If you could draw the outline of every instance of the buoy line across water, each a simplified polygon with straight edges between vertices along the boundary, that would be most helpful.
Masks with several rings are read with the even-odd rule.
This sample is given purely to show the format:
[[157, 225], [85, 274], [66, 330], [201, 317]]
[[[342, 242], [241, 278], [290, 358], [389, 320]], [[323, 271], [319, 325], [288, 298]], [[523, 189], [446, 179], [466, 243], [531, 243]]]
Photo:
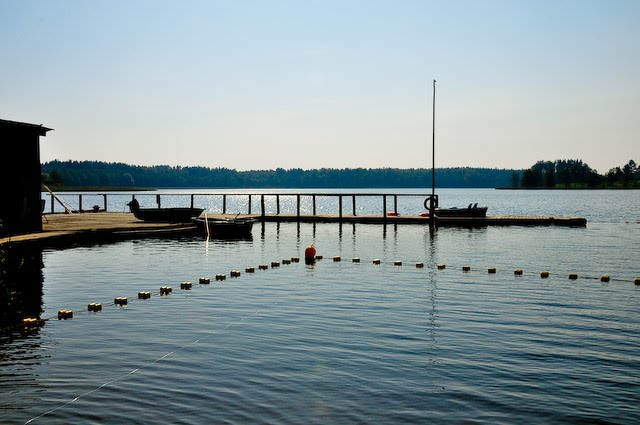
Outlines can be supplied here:
[[[58, 311], [56, 316], [41, 318], [25, 317], [21, 323], [0, 330], [4, 333], [20, 330], [27, 334], [53, 319], [68, 320], [83, 312], [79, 310], [63, 309]], [[551, 273], [547, 271], [536, 272], [541, 279], [559, 278], [563, 276], [569, 280], [598, 280], [603, 283], [618, 282], [629, 282], [629, 279], [616, 278], [608, 275], [594, 276], [586, 276], [575, 273]], [[439, 263], [427, 265], [427, 268], [441, 270], [452, 269], [456, 268], [466, 274], [481, 271], [487, 274], [497, 274], [503, 271], [493, 267], [485, 267], [465, 265], [461, 266], [455, 266]], [[156, 292], [144, 291], [138, 292], [137, 297], [139, 301], [148, 300], [153, 295], [166, 296], [173, 293], [173, 289], [190, 290], [194, 287], [191, 281], [184, 281], [174, 286], [162, 286]], [[392, 264], [396, 269], [409, 264], [414, 264], [416, 268], [425, 268], [425, 262], [413, 260], [406, 262], [401, 260], [383, 261], [377, 257], [369, 261], [372, 265], [380, 266], [386, 264]], [[281, 265], [288, 265], [300, 262], [299, 256], [279, 261], [273, 261], [269, 264], [259, 264], [258, 270], [278, 269]], [[305, 249], [305, 264], [313, 264], [323, 259], [323, 255], [317, 255], [316, 250], [312, 245]], [[113, 303], [105, 303], [105, 305], [113, 305], [119, 307], [129, 306], [129, 298], [120, 296], [114, 298]], [[90, 302], [87, 306], [86, 312], [97, 313], [103, 310], [103, 303]], [[516, 268], [509, 272], [518, 277], [530, 274], [522, 269]], [[202, 287], [210, 283], [210, 277], [200, 277], [198, 282]], [[215, 275], [215, 281], [225, 281], [228, 275], [223, 273], [219, 273]], [[230, 270], [229, 277], [238, 278], [242, 273], [238, 270]], [[363, 262], [360, 257], [353, 257], [350, 262], [357, 265]], [[333, 263], [342, 263], [342, 256], [333, 256]], [[245, 273], [255, 273], [256, 267], [246, 267]], [[631, 281], [637, 286], [640, 286], [640, 277]]]
[[[97, 313], [103, 310], [103, 305], [110, 305], [122, 308], [129, 305], [129, 297], [118, 296], [114, 298], [112, 303], [100, 303], [92, 302], [88, 304], [86, 310], [63, 309], [58, 311], [57, 315], [44, 318], [25, 317], [21, 323], [1, 329], [3, 334], [19, 330], [26, 334], [32, 333], [51, 319], [66, 320], [76, 317], [84, 312], [91, 313]], [[467, 264], [460, 266], [453, 266], [442, 263], [430, 264], [418, 260], [404, 261], [400, 260], [384, 261], [378, 258], [363, 261], [360, 257], [353, 257], [350, 262], [356, 264], [367, 262], [376, 266], [392, 265], [397, 269], [413, 263], [417, 269], [425, 268], [436, 270], [448, 270], [457, 269], [466, 274], [480, 272], [487, 274], [499, 274], [505, 270], [493, 267], [471, 266]], [[560, 278], [564, 277], [569, 280], [584, 280], [599, 281], [603, 283], [618, 282], [629, 282], [629, 279], [616, 278], [608, 275], [594, 276], [586, 276], [575, 273], [552, 273], [547, 271], [535, 272], [541, 279]], [[169, 296], [175, 288], [185, 291], [193, 289], [192, 281], [183, 281], [173, 286], [161, 286], [158, 291], [142, 291], [137, 293], [138, 301], [149, 300], [152, 296]], [[260, 264], [256, 270], [279, 269], [281, 265], [289, 265], [300, 262], [299, 256], [286, 259], [273, 261], [268, 264]], [[305, 251], [305, 263], [309, 265], [321, 261], [324, 257], [317, 254], [314, 246], [309, 246]], [[518, 278], [531, 273], [517, 267], [510, 272]], [[207, 286], [210, 282], [210, 277], [199, 277], [199, 286]], [[228, 276], [224, 273], [219, 273], [215, 275], [215, 281], [224, 281]], [[228, 275], [237, 279], [242, 273], [238, 270], [231, 270]], [[342, 256], [332, 256], [333, 263], [343, 263]], [[255, 273], [256, 267], [246, 267], [245, 273], [250, 274]], [[640, 277], [631, 280], [636, 286], [640, 286]]]

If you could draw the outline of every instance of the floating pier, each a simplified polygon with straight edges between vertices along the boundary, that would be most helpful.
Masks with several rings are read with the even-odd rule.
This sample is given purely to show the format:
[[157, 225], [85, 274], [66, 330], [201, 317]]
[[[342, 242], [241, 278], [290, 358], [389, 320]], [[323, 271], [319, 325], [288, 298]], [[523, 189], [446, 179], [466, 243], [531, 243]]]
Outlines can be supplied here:
[[[50, 245], [80, 242], [97, 242], [105, 240], [130, 239], [149, 237], [169, 237], [190, 234], [197, 230], [195, 225], [190, 223], [150, 223], [138, 220], [130, 213], [101, 212], [97, 213], [65, 214], [50, 214], [43, 216], [43, 232], [11, 236], [0, 238], [0, 244], [23, 243], [42, 243]], [[397, 225], [429, 225], [428, 217], [414, 216], [350, 215], [342, 214], [243, 214], [242, 217], [252, 217], [263, 222], [336, 223], [351, 223]], [[435, 226], [484, 227], [482, 226], [548, 226], [552, 225], [582, 227], [586, 226], [586, 219], [580, 217], [528, 216], [489, 216], [485, 217], [458, 217], [436, 218]], [[208, 218], [236, 218], [236, 214], [208, 214]]]
[[[435, 226], [449, 226], [478, 227], [500, 225], [543, 226], [553, 225], [582, 227], [586, 226], [587, 220], [581, 217], [535, 216], [489, 216], [485, 217], [450, 217], [436, 218]], [[256, 219], [267, 222], [322, 222], [386, 224], [416, 224], [429, 225], [429, 218], [420, 216], [394, 216], [366, 215], [341, 215], [323, 214], [317, 215], [277, 214], [268, 214], [264, 215], [253, 215]], [[228, 217], [228, 215], [217, 215], [213, 217]]]

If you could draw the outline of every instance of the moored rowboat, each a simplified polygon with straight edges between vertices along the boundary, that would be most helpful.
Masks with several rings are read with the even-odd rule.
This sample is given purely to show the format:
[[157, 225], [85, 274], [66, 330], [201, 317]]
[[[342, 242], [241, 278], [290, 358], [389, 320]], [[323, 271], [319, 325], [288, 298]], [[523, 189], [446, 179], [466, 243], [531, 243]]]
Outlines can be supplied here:
[[137, 219], [149, 222], [180, 223], [187, 223], [191, 221], [191, 218], [199, 216], [204, 210], [200, 208], [177, 207], [175, 208], [140, 208], [138, 201], [135, 199], [127, 204], [130, 208], [130, 210]]
[[219, 236], [237, 236], [248, 235], [251, 233], [253, 225], [257, 220], [254, 217], [230, 218], [193, 217], [191, 220], [198, 228], [202, 232], [216, 237]]

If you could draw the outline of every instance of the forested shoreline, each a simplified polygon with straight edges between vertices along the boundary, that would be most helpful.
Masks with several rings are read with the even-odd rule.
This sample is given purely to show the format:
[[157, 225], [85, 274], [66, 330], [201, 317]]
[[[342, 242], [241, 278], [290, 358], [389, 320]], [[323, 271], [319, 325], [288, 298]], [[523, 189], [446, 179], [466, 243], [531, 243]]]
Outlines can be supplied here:
[[[326, 168], [306, 170], [297, 168], [289, 169], [239, 171], [234, 169], [193, 166], [142, 166], [94, 161], [60, 161], [56, 160], [42, 164], [43, 182], [60, 190], [66, 188], [90, 188], [94, 187], [127, 189], [162, 188], [386, 188], [431, 188], [432, 169], [418, 168], [409, 169], [387, 168], [352, 168], [342, 169]], [[525, 189], [606, 188], [640, 188], [640, 167], [632, 160], [623, 166], [613, 168], [602, 176], [581, 160], [557, 160], [553, 161], [539, 161], [530, 168], [523, 170], [462, 167], [448, 168], [436, 168], [436, 186], [440, 188], [502, 188]]]
[[[422, 188], [431, 187], [431, 169], [362, 168], [344, 169], [325, 168], [312, 170], [290, 169], [238, 171], [233, 169], [221, 168], [170, 166], [138, 166], [121, 163], [111, 163], [91, 161], [53, 161], [42, 164], [43, 181], [54, 187], [179, 188]], [[437, 187], [466, 188], [491, 188], [510, 185], [514, 170], [475, 168], [445, 168], [436, 170]]]

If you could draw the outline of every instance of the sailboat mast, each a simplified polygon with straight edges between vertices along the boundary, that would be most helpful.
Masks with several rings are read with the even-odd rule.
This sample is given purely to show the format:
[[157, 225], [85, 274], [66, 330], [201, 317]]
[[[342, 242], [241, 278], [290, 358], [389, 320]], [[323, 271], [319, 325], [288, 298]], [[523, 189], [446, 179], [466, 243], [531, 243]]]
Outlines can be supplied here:
[[435, 97], [436, 99], [435, 86], [436, 81], [434, 78], [433, 83], [433, 94], [432, 117], [432, 196], [434, 200], [435, 198], [435, 141]]

